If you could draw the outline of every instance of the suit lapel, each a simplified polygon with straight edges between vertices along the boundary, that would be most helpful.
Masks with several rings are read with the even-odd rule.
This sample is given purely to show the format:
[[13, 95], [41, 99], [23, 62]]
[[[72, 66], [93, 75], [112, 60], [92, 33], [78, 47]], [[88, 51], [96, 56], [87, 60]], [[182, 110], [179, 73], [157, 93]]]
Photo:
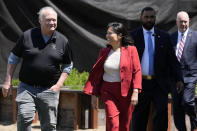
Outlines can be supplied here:
[[103, 53], [103, 54], [98, 61], [99, 63], [101, 60], [103, 64], [104, 63], [111, 49], [111, 47], [109, 47], [105, 49]]
[[145, 44], [144, 39], [143, 29], [141, 28], [139, 32], [139, 34], [140, 42], [138, 42], [142, 44], [139, 46], [143, 47], [143, 50], [145, 48]]
[[192, 36], [192, 32], [193, 31], [189, 30], [185, 41], [184, 45], [183, 54], [184, 52], [184, 48], [185, 50], [188, 46], [190, 42]]
[[[121, 68], [124, 67], [128, 67], [128, 63], [130, 63], [130, 59], [124, 59], [128, 57], [129, 58], [131, 58], [131, 55], [128, 50], [129, 50], [128, 46], [127, 48], [123, 46], [121, 48], [121, 55], [120, 64], [120, 68], [121, 70], [125, 68]], [[130, 69], [130, 68], [129, 67], [129, 69]]]
[[160, 35], [159, 31], [155, 28], [154, 27], [154, 32], [155, 46], [155, 55], [154, 55], [155, 57], [157, 53], [159, 48], [159, 41]]
[[139, 41], [137, 45], [135, 46], [138, 48], [140, 52], [139, 53], [140, 61], [141, 61], [144, 51], [145, 47], [145, 43], [144, 38], [143, 30], [141, 27], [138, 32], [139, 33], [138, 36], [138, 41]]

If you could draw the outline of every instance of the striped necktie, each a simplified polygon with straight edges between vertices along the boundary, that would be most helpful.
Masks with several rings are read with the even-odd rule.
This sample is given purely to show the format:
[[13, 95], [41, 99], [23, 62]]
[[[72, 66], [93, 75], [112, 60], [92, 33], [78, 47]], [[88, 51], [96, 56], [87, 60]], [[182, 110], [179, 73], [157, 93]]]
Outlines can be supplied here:
[[181, 35], [182, 37], [180, 42], [178, 51], [177, 56], [178, 61], [180, 62], [183, 51], [184, 45], [184, 34], [182, 33]]

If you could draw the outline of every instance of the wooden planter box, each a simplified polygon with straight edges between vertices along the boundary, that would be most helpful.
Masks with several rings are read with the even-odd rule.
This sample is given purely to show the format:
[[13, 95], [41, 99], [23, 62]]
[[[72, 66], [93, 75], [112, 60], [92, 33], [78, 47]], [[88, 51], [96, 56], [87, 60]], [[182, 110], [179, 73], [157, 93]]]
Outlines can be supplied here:
[[66, 128], [74, 128], [75, 130], [78, 129], [90, 128], [94, 129], [97, 128], [98, 108], [94, 109], [92, 108], [91, 103], [91, 99], [92, 97], [83, 93], [82, 91], [76, 90], [71, 90], [64, 88], [62, 88], [60, 94], [59, 104], [58, 115], [58, 123], [57, 127], [61, 129]]
[[[91, 96], [85, 95], [82, 91], [78, 90], [71, 90], [67, 88], [62, 88], [60, 92], [59, 106], [58, 109], [58, 122], [57, 127], [58, 129], [69, 128], [76, 129], [74, 130], [81, 128], [97, 128], [98, 108], [94, 109], [92, 108], [91, 103]], [[6, 121], [14, 123], [16, 123], [17, 119], [17, 105], [15, 100], [17, 91], [17, 87], [13, 87], [13, 95], [8, 98], [4, 98], [2, 95], [1, 86], [0, 87], [0, 121]], [[32, 122], [37, 122], [37, 115], [36, 113], [35, 120]]]

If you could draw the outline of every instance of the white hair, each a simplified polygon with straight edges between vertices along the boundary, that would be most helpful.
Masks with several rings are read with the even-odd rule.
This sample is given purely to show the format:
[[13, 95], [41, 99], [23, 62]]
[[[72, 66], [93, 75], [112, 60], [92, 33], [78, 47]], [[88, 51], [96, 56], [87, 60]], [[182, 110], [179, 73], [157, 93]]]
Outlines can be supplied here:
[[44, 13], [47, 11], [54, 11], [52, 12], [56, 13], [57, 16], [57, 13], [52, 7], [48, 6], [45, 7], [42, 7], [37, 14], [39, 15], [39, 20], [42, 20], [43, 18]]
[[187, 12], [185, 11], [181, 11], [177, 13], [177, 19], [176, 17], [177, 21], [179, 17], [183, 15], [187, 17], [189, 20], [189, 16]]

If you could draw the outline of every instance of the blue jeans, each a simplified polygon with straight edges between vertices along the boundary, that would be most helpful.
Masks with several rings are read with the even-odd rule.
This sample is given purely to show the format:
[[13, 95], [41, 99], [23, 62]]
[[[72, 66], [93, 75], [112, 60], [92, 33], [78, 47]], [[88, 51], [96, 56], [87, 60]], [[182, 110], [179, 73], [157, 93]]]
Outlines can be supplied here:
[[59, 92], [55, 92], [48, 89], [51, 87], [41, 87], [31, 86], [22, 82], [21, 82], [17, 90], [17, 95], [16, 99], [18, 106], [17, 126], [18, 131], [31, 131], [31, 126], [32, 122], [34, 119], [35, 115], [35, 111], [37, 110], [41, 125], [41, 130], [44, 131], [56, 131], [57, 117], [58, 106], [59, 100]]

